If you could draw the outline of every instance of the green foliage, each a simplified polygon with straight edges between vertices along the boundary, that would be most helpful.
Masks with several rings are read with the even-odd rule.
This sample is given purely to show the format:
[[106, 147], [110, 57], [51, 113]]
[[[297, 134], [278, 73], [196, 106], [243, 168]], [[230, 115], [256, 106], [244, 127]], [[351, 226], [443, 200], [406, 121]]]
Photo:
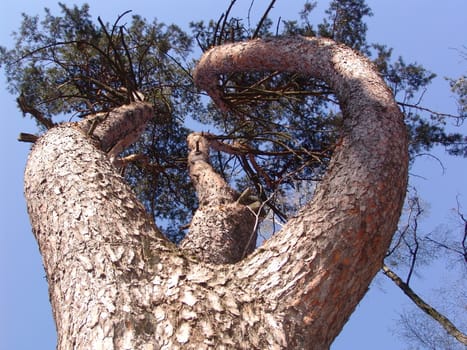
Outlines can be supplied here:
[[[69, 8], [60, 3], [63, 16], [54, 16], [45, 8], [45, 18], [40, 22], [38, 16], [32, 17], [24, 14], [20, 31], [14, 34], [16, 46], [13, 50], [5, 51], [1, 61], [5, 65], [10, 91], [15, 94], [23, 94], [29, 104], [50, 117], [62, 114], [78, 113], [78, 116], [115, 107], [127, 102], [132, 96], [131, 92], [137, 90], [145, 94], [150, 101], [164, 98], [166, 103], [176, 105], [171, 98], [183, 98], [186, 94], [186, 87], [191, 85], [191, 80], [177, 60], [184, 60], [190, 52], [191, 39], [175, 25], [166, 26], [155, 21], [150, 23], [138, 16], [133, 16], [129, 27], [117, 25], [120, 17], [114, 25], [104, 24], [99, 18], [99, 24], [92, 22], [88, 6]], [[174, 85], [179, 89], [175, 93], [171, 90]]]
[[452, 92], [453, 92], [458, 95], [458, 106], [459, 112], [462, 118], [467, 118], [467, 76], [464, 75], [455, 80], [453, 79], [449, 79]]
[[[447, 115], [431, 112], [419, 107], [421, 99], [435, 75], [416, 63], [407, 63], [400, 57], [394, 60], [391, 49], [383, 45], [367, 43], [365, 18], [373, 13], [363, 0], [332, 0], [321, 24], [311, 20], [316, 3], [306, 1], [297, 19], [284, 19], [278, 24], [269, 19], [267, 10], [255, 26], [250, 27], [250, 19], [234, 18], [229, 15], [235, 0], [218, 20], [190, 23], [192, 34], [185, 33], [177, 25], [166, 25], [155, 20], [151, 22], [135, 14], [126, 25], [119, 24], [130, 15], [126, 12], [112, 24], [93, 19], [87, 5], [70, 7], [60, 3], [61, 15], [56, 16], [46, 9], [44, 18], [25, 15], [19, 31], [13, 35], [17, 43], [13, 49], [0, 48], [0, 64], [5, 67], [9, 91], [20, 96], [20, 108], [40, 121], [42, 116], [56, 121], [65, 116], [79, 118], [91, 113], [110, 109], [133, 100], [135, 91], [143, 92], [148, 102], [166, 104], [167, 113], [155, 116], [141, 140], [125, 153], [137, 153], [142, 156], [126, 167], [125, 175], [146, 207], [156, 218], [163, 219], [163, 230], [175, 241], [184, 235], [181, 226], [188, 224], [196, 203], [193, 189], [189, 182], [186, 166], [186, 149], [185, 140], [191, 120], [201, 123], [204, 129], [216, 132], [220, 140], [243, 150], [240, 154], [212, 153], [212, 162], [222, 175], [241, 191], [247, 186], [256, 189], [256, 193], [282, 220], [295, 209], [284, 204], [283, 198], [310, 181], [319, 181], [326, 168], [339, 135], [342, 117], [331, 91], [324, 83], [301, 75], [275, 72], [234, 74], [220, 77], [220, 85], [226, 93], [226, 101], [232, 108], [231, 112], [223, 114], [194, 89], [190, 73], [193, 66], [190, 55], [193, 41], [204, 51], [215, 45], [245, 40], [254, 37], [272, 37], [278, 35], [317, 35], [331, 38], [354, 48], [371, 58], [400, 102], [406, 117], [410, 138], [410, 150], [413, 157], [439, 144], [446, 146], [452, 154], [466, 155], [465, 136], [458, 134], [450, 134], [445, 131]], [[451, 82], [453, 90], [460, 95], [461, 112], [465, 117], [465, 79]]]
[[[165, 25], [156, 21], [150, 22], [139, 16], [132, 16], [130, 24], [120, 25], [121, 17], [112, 25], [92, 20], [87, 5], [70, 8], [60, 3], [62, 14], [56, 17], [46, 8], [43, 20], [23, 14], [23, 21], [19, 31], [13, 35], [17, 45], [11, 50], [2, 47], [0, 63], [5, 66], [9, 91], [21, 97], [23, 113], [32, 111], [34, 117], [42, 116], [58, 121], [62, 118], [81, 118], [88, 114], [111, 109], [131, 101], [136, 91], [143, 93], [145, 100], [155, 104], [164, 104], [168, 113], [155, 115], [142, 141], [126, 152], [145, 154], [144, 161], [137, 162], [128, 167], [125, 174], [148, 209], [157, 217], [169, 218], [172, 223], [168, 225], [170, 232], [176, 232], [179, 222], [187, 223], [194, 207], [194, 193], [189, 185], [186, 167], [186, 150], [185, 139], [189, 131], [182, 125], [190, 114], [203, 108], [198, 94], [194, 93], [192, 81], [189, 71], [192, 65], [188, 60], [192, 44], [192, 39], [176, 25]], [[170, 193], [177, 193], [168, 199]]]
[[372, 16], [371, 9], [366, 5], [365, 0], [332, 0], [326, 12], [327, 16], [322, 23], [318, 25], [318, 33], [320, 36], [330, 38], [338, 42], [346, 44], [346, 45], [364, 53], [367, 53], [368, 47], [366, 40], [367, 25], [363, 20], [365, 16]]

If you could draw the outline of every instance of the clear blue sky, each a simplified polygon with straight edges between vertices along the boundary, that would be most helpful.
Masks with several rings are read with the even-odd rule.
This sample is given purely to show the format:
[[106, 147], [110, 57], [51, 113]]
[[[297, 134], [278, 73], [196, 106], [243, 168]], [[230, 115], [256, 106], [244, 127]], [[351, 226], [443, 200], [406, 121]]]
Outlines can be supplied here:
[[[34, 123], [22, 117], [16, 106], [15, 97], [8, 94], [2, 85], [0, 96], [2, 105], [0, 134], [1, 170], [0, 229], [0, 349], [28, 350], [33, 349], [53, 349], [55, 345], [55, 332], [48, 299], [46, 280], [37, 246], [30, 229], [23, 195], [22, 178], [29, 145], [17, 142], [16, 138], [19, 132], [35, 132]], [[443, 77], [456, 77], [467, 72], [467, 62], [462, 60], [456, 50], [467, 44], [467, 2], [463, 0], [431, 1], [421, 0], [394, 0], [390, 1], [370, 0], [369, 4], [375, 15], [369, 19], [369, 42], [379, 42], [394, 48], [395, 56], [402, 55], [408, 63], [415, 61], [438, 74], [438, 78], [424, 97], [424, 106], [450, 113], [456, 113], [455, 102]], [[405, 349], [404, 344], [391, 332], [402, 306], [411, 305], [398, 289], [379, 276], [333, 346], [333, 350]], [[423, 175], [424, 178], [413, 177], [421, 195], [430, 205], [430, 216], [422, 225], [427, 231], [442, 223], [453, 223], [450, 209], [454, 207], [456, 195], [460, 195], [461, 202], [467, 212], [467, 160], [447, 157], [441, 148], [434, 152], [442, 159], [446, 168], [444, 173], [435, 161], [429, 158], [420, 158], [412, 170], [412, 175]], [[109, 23], [128, 8], [150, 20], [154, 18], [166, 23], [176, 23], [186, 28], [188, 21], [217, 18], [231, 0], [134, 0], [130, 2], [116, 0], [112, 2], [92, 0], [86, 2], [90, 3], [92, 16], [101, 16]], [[31, 14], [42, 14], [43, 6], [57, 10], [56, 1], [6, 0], [0, 3], [0, 45], [11, 46], [10, 33], [19, 27], [22, 11]], [[304, 1], [300, 0], [279, 0], [270, 15], [276, 20], [280, 16], [285, 19], [295, 17]], [[436, 286], [433, 275], [426, 273], [415, 281], [415, 286], [423, 293], [430, 295], [430, 288]], [[238, 0], [239, 6], [235, 14], [244, 18], [251, 0]], [[256, 0], [253, 12], [256, 16], [261, 15], [269, 0]], [[318, 23], [320, 13], [327, 5], [329, 1], [320, 1], [316, 17]], [[68, 4], [81, 4], [83, 1], [63, 1]], [[5, 80], [2, 72], [1, 83]], [[467, 133], [465, 125], [462, 132]]]

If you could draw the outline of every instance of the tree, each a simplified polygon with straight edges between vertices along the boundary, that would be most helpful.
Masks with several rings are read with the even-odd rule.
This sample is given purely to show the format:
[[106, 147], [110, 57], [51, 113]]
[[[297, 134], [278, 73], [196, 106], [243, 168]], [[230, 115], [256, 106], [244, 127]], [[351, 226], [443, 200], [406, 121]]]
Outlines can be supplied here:
[[[466, 322], [464, 308], [465, 293], [466, 241], [467, 229], [465, 217], [462, 212], [458, 197], [455, 212], [461, 224], [452, 231], [445, 228], [435, 228], [431, 233], [424, 233], [420, 228], [420, 222], [426, 211], [425, 205], [415, 189], [412, 189], [407, 202], [407, 209], [406, 222], [401, 222], [386, 257], [382, 272], [401, 289], [404, 294], [411, 300], [418, 309], [401, 313], [398, 332], [410, 343], [417, 347], [436, 349], [463, 349], [467, 343], [467, 336], [461, 327]], [[446, 269], [458, 271], [458, 281], [444, 286], [437, 286], [437, 293], [440, 299], [429, 303], [413, 289], [411, 282], [414, 275], [420, 272], [422, 267], [441, 257], [446, 260]], [[458, 95], [458, 105], [459, 115], [454, 123], [461, 126], [465, 118], [465, 77], [461, 76], [457, 79], [449, 79], [452, 91]], [[457, 155], [465, 155], [465, 149], [454, 147], [450, 152]], [[455, 324], [461, 325], [459, 329]]]
[[[192, 142], [190, 146], [190, 172], [196, 186], [199, 198], [199, 207], [192, 222], [192, 226], [189, 234], [186, 240], [182, 243], [182, 247], [186, 246], [201, 260], [208, 260], [215, 263], [219, 261], [213, 261], [209, 259], [216, 254], [209, 254], [207, 257], [206, 254], [198, 254], [201, 252], [220, 252], [219, 256], [223, 257], [232, 252], [232, 248], [237, 248], [238, 252], [234, 253], [232, 259], [236, 261], [243, 258], [252, 248], [248, 247], [254, 238], [248, 236], [252, 236], [254, 232], [253, 228], [256, 224], [258, 220], [258, 212], [251, 212], [251, 203], [241, 201], [246, 196], [236, 193], [231, 189], [227, 183], [223, 182], [222, 177], [218, 177], [219, 181], [211, 179], [215, 176], [215, 169], [209, 163], [209, 159], [208, 154], [209, 148], [216, 150], [223, 150], [230, 154], [239, 155], [244, 158], [253, 152], [251, 147], [251, 143], [244, 144], [243, 142], [239, 145], [226, 144], [219, 141], [219, 137], [203, 134], [198, 134], [191, 137]], [[119, 127], [115, 126], [117, 122], [115, 120], [125, 119], [130, 112], [126, 109], [113, 109], [118, 105], [122, 103], [127, 103], [138, 98], [139, 94], [136, 92], [140, 90], [141, 82], [135, 83], [124, 74], [119, 74], [126, 65], [133, 67], [131, 63], [133, 49], [139, 45], [130, 45], [126, 44], [126, 39], [123, 28], [115, 25], [110, 30], [106, 30], [106, 26], [101, 22], [100, 36], [105, 40], [108, 50], [99, 53], [98, 57], [102, 58], [106, 64], [103, 66], [109, 66], [115, 71], [111, 72], [117, 76], [117, 80], [112, 82], [113, 84], [107, 84], [104, 89], [100, 88], [95, 95], [104, 97], [99, 97], [98, 103], [91, 103], [92, 108], [100, 108], [105, 107], [101, 110], [105, 113], [101, 114], [96, 117], [95, 111], [86, 106], [86, 112], [81, 115], [85, 118], [77, 124], [79, 128], [85, 131], [86, 135], [91, 137], [100, 141], [100, 148], [107, 152], [113, 148], [113, 151], [111, 155], [114, 161], [113, 163], [120, 167], [126, 163], [132, 157], [126, 157], [121, 160], [115, 160], [115, 157], [123, 147], [120, 140], [125, 139], [124, 144], [129, 144], [135, 137], [132, 132], [136, 132], [139, 126], [126, 126], [130, 130], [121, 129], [122, 122]], [[255, 87], [255, 77], [258, 81], [258, 76], [256, 73], [252, 75], [243, 73], [237, 74], [229, 74], [229, 78], [223, 78], [223, 83], [230, 94], [224, 94], [224, 99], [223, 104], [228, 103], [230, 108], [234, 107], [235, 113], [226, 118], [223, 114], [220, 119], [217, 113], [219, 121], [225, 123], [231, 121], [234, 127], [238, 126], [240, 121], [243, 128], [241, 135], [235, 135], [235, 139], [245, 139], [249, 141], [258, 142], [258, 134], [251, 135], [252, 124], [251, 120], [247, 120], [247, 124], [243, 118], [235, 119], [235, 115], [246, 115], [237, 109], [240, 105], [239, 100], [246, 91], [248, 94], [248, 89], [242, 88], [242, 85], [247, 87], [251, 85], [250, 90], [254, 90], [254, 95], [247, 96], [242, 102], [254, 100], [254, 101], [261, 100], [262, 96], [267, 101], [267, 97], [275, 94], [277, 96], [281, 86], [285, 82], [299, 82], [299, 85], [306, 88], [306, 79], [302, 76], [294, 76], [295, 71], [279, 76], [279, 79], [275, 79], [278, 75], [276, 74], [271, 75], [270, 70], [280, 71], [281, 67], [274, 66], [270, 67], [261, 65], [261, 68], [269, 68], [266, 74], [266, 80], [271, 82], [267, 90], [261, 85], [259, 90], [257, 84]], [[248, 239], [245, 243], [245, 235], [234, 235], [232, 241], [236, 244], [230, 245], [208, 245], [212, 242], [220, 241], [213, 238], [213, 232], [212, 228], [224, 228], [218, 232], [215, 233], [219, 234], [221, 244], [227, 238], [223, 234], [232, 235], [238, 227], [237, 222], [245, 224], [241, 231], [247, 234]], [[148, 107], [139, 103], [134, 103], [130, 105], [136, 110], [134, 114], [141, 117], [141, 121], [152, 121]], [[167, 103], [160, 103], [159, 99], [154, 99], [152, 104], [157, 105], [153, 108], [155, 116], [167, 115]], [[313, 86], [318, 95], [329, 96], [331, 86], [317, 84]], [[254, 169], [256, 173], [261, 175], [266, 173], [263, 177], [264, 182], [272, 177], [263, 169], [270, 170], [266, 167], [267, 163], [263, 163], [258, 166], [255, 166]], [[197, 183], [196, 179], [205, 176], [209, 184], [216, 183], [216, 188], [222, 188], [226, 190], [221, 191], [222, 196], [216, 191], [212, 194], [213, 190], [201, 181]], [[87, 92], [92, 90], [93, 85], [89, 88], [78, 90], [86, 96], [80, 96], [82, 101], [96, 101], [96, 97]], [[87, 41], [73, 40], [66, 42], [67, 45], [72, 44], [89, 47], [96, 50], [97, 45], [88, 45]], [[338, 129], [346, 129], [346, 118], [339, 116], [336, 118]], [[280, 176], [280, 171], [273, 182], [286, 182], [288, 177]], [[209, 218], [213, 218], [216, 220], [209, 231], [203, 223], [210, 222]], [[276, 139], [281, 135], [281, 130], [264, 130], [273, 134]], [[193, 322], [189, 321], [180, 332], [186, 334], [187, 329], [189, 330]], [[142, 167], [148, 166], [154, 168], [154, 163], [148, 162], [143, 158]], [[234, 215], [227, 215], [221, 214], [226, 212], [230, 214], [236, 213], [238, 208], [238, 220], [231, 222], [232, 217], [237, 217]], [[273, 186], [261, 186], [260, 189], [265, 188], [270, 191], [275, 191], [278, 189]], [[290, 156], [304, 155], [297, 152], [297, 149], [287, 153]], [[100, 74], [97, 82], [107, 79], [108, 74]], [[214, 37], [220, 33], [220, 37], [231, 31], [222, 30], [218, 33], [215, 33]], [[328, 158], [335, 151], [333, 148], [332, 152], [321, 152], [326, 156], [323, 158]], [[284, 169], [290, 169], [290, 160], [284, 162]], [[302, 138], [306, 139], [312, 133], [304, 132]], [[304, 102], [303, 99], [299, 99], [299, 103], [291, 104], [294, 108], [301, 103]], [[60, 96], [54, 100], [59, 101], [70, 96]], [[280, 150], [274, 149], [275, 155], [283, 155]], [[302, 117], [306, 110], [299, 110], [298, 116]], [[73, 79], [69, 79], [72, 83], [79, 82], [83, 79]], [[85, 255], [82, 259], [85, 265], [90, 266], [87, 262]], [[186, 243], [191, 237], [200, 238], [202, 239], [192, 239], [190, 244]], [[254, 58], [259, 55], [253, 51], [250, 56]], [[292, 89], [287, 91], [298, 96], [297, 92]], [[22, 108], [24, 112], [35, 111], [32, 109]], [[309, 161], [305, 163], [307, 167], [313, 169]], [[56, 42], [50, 46], [55, 49], [58, 46]], [[242, 164], [243, 168], [248, 170], [247, 163]], [[254, 158], [249, 160], [253, 166], [255, 165]], [[198, 217], [199, 226], [193, 224]], [[134, 254], [139, 255], [130, 249], [129, 255]], [[276, 115], [283, 111], [283, 107], [277, 111]], [[88, 78], [87, 72], [80, 77]], [[326, 144], [323, 137], [320, 141], [322, 144]], [[294, 137], [299, 141], [300, 138], [295, 133]], [[271, 111], [266, 117], [274, 116]], [[335, 143], [336, 138], [333, 142], [328, 141], [328, 145]], [[121, 254], [126, 255], [125, 251], [120, 249]], [[113, 245], [109, 242], [103, 243], [103, 247], [107, 244]], [[145, 261], [144, 256], [140, 256], [141, 261]], [[252, 144], [259, 149], [258, 143]], [[72, 86], [68, 80], [66, 86]], [[117, 135], [113, 134], [115, 130], [119, 131]], [[54, 59], [57, 52], [52, 52]], [[283, 101], [278, 99], [278, 104], [283, 103]], [[326, 180], [321, 186], [326, 187]], [[240, 237], [241, 238], [239, 242], [234, 239]], [[345, 24], [349, 21], [338, 21]], [[245, 67], [249, 69], [255, 69], [255, 67]], [[27, 103], [22, 106], [31, 107]], [[316, 144], [319, 140], [315, 140], [312, 144]], [[262, 256], [260, 252], [254, 256]], [[323, 172], [323, 169], [318, 168], [319, 172]], [[261, 120], [252, 118], [255, 122]], [[131, 137], [127, 140], [126, 139], [127, 134]], [[314, 155], [308, 150], [308, 155]], [[295, 28], [292, 24], [288, 28]], [[362, 49], [360, 40], [359, 42], [360, 47], [358, 48]], [[86, 60], [83, 66], [88, 65]], [[344, 109], [344, 117], [347, 117], [345, 111]], [[222, 69], [219, 73], [225, 73]], [[420, 130], [416, 130], [415, 136]], [[209, 239], [203, 238], [203, 234]], [[92, 79], [84, 79], [89, 80], [94, 83]], [[42, 91], [47, 91], [51, 89], [45, 89]], [[310, 92], [305, 90], [309, 96]], [[192, 228], [199, 228], [197, 231]], [[100, 67], [101, 63], [95, 67]], [[337, 156], [340, 154], [336, 150]], [[225, 249], [221, 253], [220, 249]], [[198, 170], [194, 169], [197, 165]], [[143, 57], [140, 57], [139, 63]], [[423, 70], [417, 70], [423, 73]], [[132, 75], [138, 75], [137, 72]], [[424, 79], [423, 74], [420, 77]], [[31, 97], [35, 94], [29, 94]], [[41, 119], [36, 117], [37, 121]], [[343, 119], [345, 123], [341, 124]], [[260, 122], [256, 125], [262, 125]], [[320, 174], [315, 171], [314, 174]], [[234, 94], [230, 93], [234, 90]], [[53, 125], [45, 125], [49, 127]], [[270, 209], [278, 209], [273, 207]], [[244, 246], [240, 246], [243, 242]], [[44, 50], [39, 51], [44, 53]], [[206, 194], [203, 198], [203, 193]], [[306, 74], [311, 72], [304, 72]], [[109, 96], [110, 91], [111, 99]], [[108, 112], [114, 110], [114, 112]], [[89, 115], [86, 113], [92, 113]]]
[[[111, 112], [91, 130], [89, 120], [53, 127], [36, 142], [28, 160], [25, 176], [25, 192], [34, 233], [38, 241], [50, 285], [50, 294], [59, 335], [59, 348], [170, 346], [205, 347], [238, 346], [242, 348], [327, 348], [340, 331], [379, 268], [398, 221], [405, 191], [408, 165], [407, 142], [402, 117], [390, 91], [369, 62], [351, 50], [328, 39], [297, 38], [255, 41], [216, 48], [208, 52], [197, 66], [194, 79], [223, 109], [222, 94], [215, 86], [218, 73], [257, 69], [299, 71], [324, 80], [332, 87], [340, 102], [344, 117], [343, 135], [328, 172], [311, 203], [260, 249], [237, 264], [227, 265], [206, 264], [187, 255], [164, 239], [112, 165], [105, 151], [133, 141], [153, 114], [148, 104], [134, 103]], [[200, 146], [191, 150], [190, 166], [200, 165], [207, 181], [198, 184], [214, 198], [201, 201], [199, 211], [214, 211], [219, 214], [230, 204], [221, 191], [213, 193], [208, 186], [216, 183], [206, 160], [206, 150]], [[230, 223], [229, 217], [213, 226], [226, 227], [228, 235], [234, 232], [238, 222]], [[210, 239], [214, 232], [201, 228], [196, 233]]]

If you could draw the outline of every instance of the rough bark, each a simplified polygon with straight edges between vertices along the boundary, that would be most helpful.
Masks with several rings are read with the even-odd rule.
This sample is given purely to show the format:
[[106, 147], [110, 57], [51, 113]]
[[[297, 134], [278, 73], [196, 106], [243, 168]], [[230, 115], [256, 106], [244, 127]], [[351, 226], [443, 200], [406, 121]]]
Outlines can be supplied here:
[[[218, 265], [200, 262], [165, 240], [151, 221], [97, 143], [76, 125], [56, 126], [36, 142], [29, 157], [25, 175], [25, 192], [34, 233], [43, 257], [58, 334], [58, 349], [326, 349], [339, 333], [380, 267], [398, 221], [406, 188], [408, 160], [406, 132], [402, 116], [389, 90], [368, 61], [351, 50], [326, 39], [290, 38], [265, 41], [259, 40], [216, 47], [202, 58], [195, 73], [196, 81], [222, 106], [222, 93], [215, 88], [218, 74], [248, 70], [281, 70], [301, 72], [326, 81], [338, 97], [345, 119], [344, 131], [327, 174], [312, 200], [272, 238], [246, 258], [234, 264]], [[140, 105], [131, 105], [137, 115], [146, 113]]]
[[256, 233], [255, 229], [257, 218], [254, 212], [248, 206], [237, 201], [238, 195], [213, 168], [209, 161], [210, 141], [200, 133], [193, 133], [188, 136], [188, 146], [189, 150], [188, 163], [190, 176], [195, 187], [198, 198], [199, 206], [192, 219], [188, 234], [181, 243], [181, 248], [188, 251], [203, 261], [218, 264], [235, 263], [254, 250], [256, 242]]

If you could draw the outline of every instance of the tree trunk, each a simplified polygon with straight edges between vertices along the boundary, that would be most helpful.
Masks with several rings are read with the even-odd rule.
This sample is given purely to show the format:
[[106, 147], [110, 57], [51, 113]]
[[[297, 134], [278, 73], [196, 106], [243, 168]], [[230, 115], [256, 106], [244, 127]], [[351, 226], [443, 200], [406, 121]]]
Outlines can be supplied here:
[[189, 172], [197, 193], [199, 206], [191, 222], [189, 232], [179, 246], [198, 257], [201, 261], [217, 264], [235, 263], [254, 250], [257, 236], [255, 228], [257, 221], [255, 213], [246, 205], [237, 200], [239, 196], [212, 167], [209, 162], [210, 141], [200, 133], [193, 133], [188, 136], [188, 146], [190, 151], [188, 157]]
[[[123, 146], [132, 141], [152, 114], [149, 106], [139, 103], [123, 107], [106, 117], [106, 128], [100, 122], [91, 130], [79, 123], [55, 126], [36, 142], [29, 157], [25, 175], [25, 193], [34, 233], [39, 244], [49, 284], [49, 292], [58, 333], [58, 349], [326, 349], [339, 333], [380, 267], [398, 221], [406, 188], [408, 160], [406, 132], [402, 116], [389, 90], [368, 61], [351, 50], [326, 39], [298, 38], [258, 40], [213, 48], [201, 60], [195, 73], [196, 82], [223, 108], [222, 94], [216, 88], [218, 74], [249, 70], [276, 70], [301, 72], [326, 81], [339, 99], [345, 122], [343, 134], [327, 173], [313, 199], [273, 237], [249, 256], [234, 264], [213, 264], [185, 252], [164, 239], [109, 160], [107, 152], [120, 145], [118, 138], [126, 139]], [[207, 238], [212, 225], [199, 216], [196, 229]], [[216, 192], [207, 191], [206, 204], [217, 201]], [[228, 188], [218, 193], [232, 202]], [[198, 183], [198, 193], [206, 191], [207, 183]], [[196, 252], [199, 242], [187, 249]], [[131, 123], [112, 123], [123, 118]], [[223, 205], [209, 207], [220, 212]], [[209, 249], [217, 249], [214, 243]]]

